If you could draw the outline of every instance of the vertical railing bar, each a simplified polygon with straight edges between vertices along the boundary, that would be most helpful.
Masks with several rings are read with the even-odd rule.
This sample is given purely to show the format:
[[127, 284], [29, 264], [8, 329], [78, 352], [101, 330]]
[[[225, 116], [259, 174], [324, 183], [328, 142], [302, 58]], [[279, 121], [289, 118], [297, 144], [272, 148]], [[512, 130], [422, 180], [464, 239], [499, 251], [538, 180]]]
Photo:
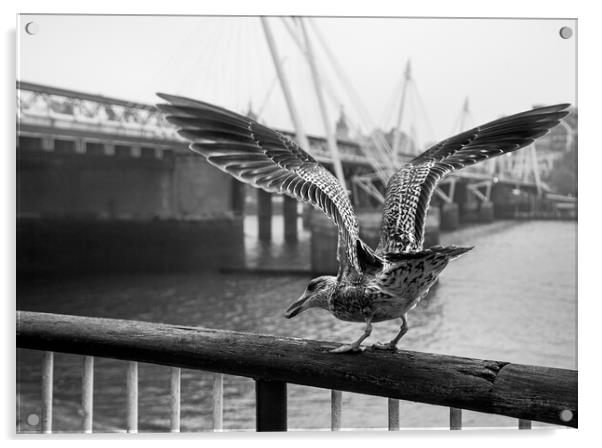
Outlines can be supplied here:
[[462, 410], [457, 408], [450, 407], [450, 430], [461, 430], [462, 428]]
[[331, 431], [340, 431], [341, 427], [342, 400], [342, 392], [335, 390], [331, 390]]
[[524, 429], [528, 430], [532, 429], [532, 424], [531, 420], [519, 419], [518, 422], [518, 428], [520, 429]]
[[223, 431], [223, 383], [224, 375], [221, 373], [214, 374], [213, 389], [213, 431]]
[[84, 356], [83, 360], [82, 381], [82, 409], [83, 413], [82, 430], [85, 433], [93, 433], [93, 411], [94, 367], [94, 358], [91, 356]]
[[53, 378], [54, 352], [49, 351], [44, 352], [42, 367], [42, 408], [41, 429], [42, 433], [48, 434], [52, 433], [52, 412], [53, 390]]
[[126, 379], [127, 407], [127, 427], [126, 429], [128, 433], [138, 433], [138, 363], [134, 361], [128, 361]]
[[388, 398], [388, 431], [399, 431], [400, 427], [400, 416], [399, 401], [398, 399]]
[[256, 393], [256, 429], [259, 432], [274, 431], [287, 431], [287, 383], [280, 381], [274, 381], [255, 379]]
[[180, 416], [181, 408], [181, 369], [176, 367], [171, 367], [170, 384], [170, 406], [171, 410], [170, 421], [171, 422], [170, 431], [175, 433], [180, 432], [180, 428], [181, 420]]

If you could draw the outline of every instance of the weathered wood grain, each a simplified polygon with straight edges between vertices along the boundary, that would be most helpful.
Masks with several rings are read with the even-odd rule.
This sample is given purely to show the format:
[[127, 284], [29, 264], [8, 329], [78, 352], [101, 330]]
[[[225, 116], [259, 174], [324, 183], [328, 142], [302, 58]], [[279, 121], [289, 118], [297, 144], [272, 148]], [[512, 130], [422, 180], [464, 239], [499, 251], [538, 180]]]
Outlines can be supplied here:
[[[369, 349], [359, 354], [329, 354], [335, 343], [133, 321], [26, 312], [17, 312], [17, 343], [18, 347], [105, 357], [211, 371], [270, 381], [278, 381], [373, 395], [496, 414], [561, 425], [577, 427], [577, 371], [407, 351], [389, 352]], [[572, 413], [571, 421], [563, 421], [559, 414], [566, 409]]]

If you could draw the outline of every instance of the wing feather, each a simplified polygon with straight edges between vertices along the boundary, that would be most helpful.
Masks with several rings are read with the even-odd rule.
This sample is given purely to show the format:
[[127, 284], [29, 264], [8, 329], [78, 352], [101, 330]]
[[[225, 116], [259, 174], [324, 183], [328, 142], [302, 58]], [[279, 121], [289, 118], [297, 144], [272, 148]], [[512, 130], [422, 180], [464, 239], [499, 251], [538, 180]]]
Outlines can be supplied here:
[[[372, 261], [376, 260], [373, 253], [359, 238], [358, 220], [346, 192], [336, 178], [310, 155], [294, 143], [291, 139], [248, 118], [222, 108], [183, 97], [164, 94], [157, 95], [169, 103], [156, 106], [166, 114], [167, 121], [179, 127], [178, 133], [190, 142], [190, 149], [205, 157], [209, 163], [243, 182], [272, 193], [281, 193], [309, 203], [320, 209], [335, 222], [339, 229], [340, 241], [345, 247], [346, 262], [360, 275], [362, 270], [358, 252]], [[349, 266], [342, 266], [343, 271]]]
[[569, 104], [560, 104], [552, 106], [538, 108], [498, 119], [445, 140], [432, 147], [412, 160], [395, 173], [389, 181], [386, 191], [380, 242], [376, 253], [390, 253], [413, 252], [422, 250], [427, 209], [434, 191], [440, 181], [449, 173], [494, 157], [515, 151], [530, 144], [536, 139], [544, 135], [567, 115]]

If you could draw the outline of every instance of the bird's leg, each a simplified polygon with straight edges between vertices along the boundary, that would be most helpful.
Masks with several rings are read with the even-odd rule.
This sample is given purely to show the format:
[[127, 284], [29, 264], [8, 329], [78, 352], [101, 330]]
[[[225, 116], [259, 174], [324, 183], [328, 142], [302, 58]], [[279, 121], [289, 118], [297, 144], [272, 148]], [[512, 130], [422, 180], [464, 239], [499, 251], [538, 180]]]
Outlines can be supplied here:
[[330, 351], [332, 353], [341, 353], [356, 352], [363, 351], [363, 348], [360, 347], [361, 343], [368, 337], [369, 337], [372, 331], [371, 319], [366, 321], [366, 326], [363, 333], [358, 340], [350, 344], [343, 345], [337, 348]]
[[397, 344], [401, 338], [405, 335], [408, 329], [407, 317], [405, 313], [402, 317], [402, 324], [399, 332], [388, 344], [377, 343], [373, 345], [373, 348], [387, 350], [396, 350]]

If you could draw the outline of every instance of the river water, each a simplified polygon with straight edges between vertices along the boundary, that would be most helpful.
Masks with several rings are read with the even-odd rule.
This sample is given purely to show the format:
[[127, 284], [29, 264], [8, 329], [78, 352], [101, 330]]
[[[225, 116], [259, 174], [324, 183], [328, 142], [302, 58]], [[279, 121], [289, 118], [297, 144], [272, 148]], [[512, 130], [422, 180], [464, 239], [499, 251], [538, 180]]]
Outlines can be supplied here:
[[[544, 221], [500, 221], [442, 234], [441, 243], [475, 245], [473, 250], [447, 267], [435, 289], [409, 316], [410, 330], [399, 344], [403, 349], [573, 369], [577, 368], [576, 222]], [[19, 286], [17, 302], [18, 309], [101, 317], [121, 318], [345, 342], [355, 339], [361, 333], [362, 325], [338, 321], [322, 310], [311, 310], [289, 321], [281, 317], [289, 303], [303, 292], [309, 278], [301, 276], [275, 276], [202, 272], [194, 275], [135, 275], [88, 278], [61, 282]], [[94, 431], [121, 431], [125, 425], [125, 362], [97, 358], [95, 368]], [[56, 353], [55, 358], [54, 400], [54, 431], [78, 432], [81, 424], [81, 357]], [[139, 431], [169, 431], [169, 368], [141, 363], [139, 370]], [[308, 233], [302, 230], [297, 248], [283, 245], [280, 218], [274, 217], [274, 241], [270, 248], [257, 243], [255, 222], [249, 217], [245, 222], [247, 261], [249, 265], [281, 264], [291, 268], [308, 266], [309, 255]], [[40, 413], [41, 352], [17, 350], [17, 381], [18, 391], [17, 428], [20, 432], [40, 431], [33, 416]], [[211, 373], [182, 370], [182, 431], [203, 431], [212, 428]], [[330, 429], [330, 391], [310, 387], [288, 385], [288, 424], [290, 429]], [[234, 430], [253, 430], [255, 425], [253, 380], [226, 375], [224, 382], [224, 428]], [[343, 393], [342, 427], [375, 429], [387, 427], [387, 399]], [[405, 428], [446, 427], [449, 421], [448, 408], [401, 401], [401, 425]], [[464, 427], [516, 427], [516, 419], [464, 411]], [[377, 324], [367, 343], [389, 340], [398, 330], [395, 322]]]

